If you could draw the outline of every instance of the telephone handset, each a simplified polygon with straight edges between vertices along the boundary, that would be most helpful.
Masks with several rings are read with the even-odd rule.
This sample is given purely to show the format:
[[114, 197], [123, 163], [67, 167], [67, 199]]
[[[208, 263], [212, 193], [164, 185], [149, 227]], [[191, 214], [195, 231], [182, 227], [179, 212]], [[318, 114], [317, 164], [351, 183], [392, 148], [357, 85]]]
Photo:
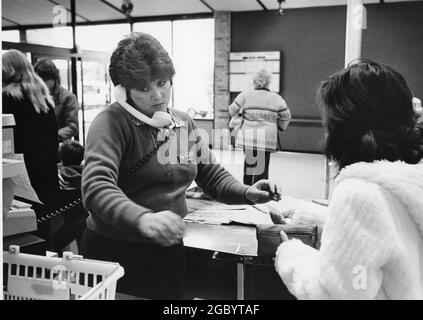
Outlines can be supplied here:
[[115, 89], [114, 93], [116, 101], [128, 112], [137, 119], [153, 127], [157, 128], [161, 128], [169, 125], [173, 122], [170, 114], [166, 112], [158, 111], [154, 113], [152, 118], [150, 118], [134, 108], [126, 102], [127, 97], [125, 89], [121, 85], [117, 85]]

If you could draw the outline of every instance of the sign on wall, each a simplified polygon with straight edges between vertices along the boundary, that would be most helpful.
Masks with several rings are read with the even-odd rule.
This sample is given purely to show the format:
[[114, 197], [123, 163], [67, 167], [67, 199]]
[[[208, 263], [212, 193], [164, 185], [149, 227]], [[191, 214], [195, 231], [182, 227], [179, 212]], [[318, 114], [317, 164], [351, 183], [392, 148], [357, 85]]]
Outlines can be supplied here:
[[229, 88], [230, 92], [241, 92], [249, 89], [253, 89], [253, 75], [259, 70], [264, 69], [272, 74], [272, 79], [270, 85], [270, 90], [276, 92], [280, 91], [280, 51], [270, 51], [268, 52], [236, 52], [230, 53], [229, 66]]

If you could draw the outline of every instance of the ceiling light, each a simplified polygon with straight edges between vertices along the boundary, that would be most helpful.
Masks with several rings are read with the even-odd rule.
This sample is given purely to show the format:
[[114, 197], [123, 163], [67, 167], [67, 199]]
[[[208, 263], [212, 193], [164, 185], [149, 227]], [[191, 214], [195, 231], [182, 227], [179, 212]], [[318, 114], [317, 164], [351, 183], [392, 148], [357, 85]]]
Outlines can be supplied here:
[[123, 0], [123, 2], [121, 8], [124, 14], [128, 16], [129, 15], [130, 15], [132, 11], [134, 6], [131, 0]]
[[278, 11], [278, 15], [282, 16], [284, 13], [282, 6], [282, 2], [283, 3], [286, 1], [284, 0], [277, 0], [279, 6]]

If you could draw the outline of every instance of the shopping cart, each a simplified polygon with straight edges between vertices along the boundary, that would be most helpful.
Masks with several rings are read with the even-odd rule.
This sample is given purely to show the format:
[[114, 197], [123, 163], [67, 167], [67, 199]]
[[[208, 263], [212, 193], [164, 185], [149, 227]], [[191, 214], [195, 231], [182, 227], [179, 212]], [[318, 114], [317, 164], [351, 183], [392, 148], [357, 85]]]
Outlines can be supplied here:
[[75, 255], [71, 252], [64, 252], [62, 258], [56, 257], [43, 256], [20, 253], [20, 246], [10, 246], [9, 252], [3, 252], [3, 292], [5, 300], [111, 300], [115, 299], [116, 288], [117, 280], [121, 278], [124, 274], [124, 269], [117, 263], [85, 259], [79, 255]]

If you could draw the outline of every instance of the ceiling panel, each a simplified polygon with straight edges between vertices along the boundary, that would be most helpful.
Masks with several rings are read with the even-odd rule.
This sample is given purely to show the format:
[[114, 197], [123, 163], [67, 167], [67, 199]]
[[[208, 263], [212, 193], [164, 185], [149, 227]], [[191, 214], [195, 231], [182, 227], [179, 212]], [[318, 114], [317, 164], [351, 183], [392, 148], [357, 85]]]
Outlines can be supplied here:
[[250, 11], [261, 10], [263, 9], [260, 5], [256, 0], [204, 0], [205, 2], [211, 6], [214, 10], [219, 11]]
[[2, 0], [2, 16], [19, 24], [39, 24], [52, 23], [55, 15], [52, 11], [54, 5], [50, 2], [43, 0], [23, 1], [25, 0]]
[[[53, 12], [53, 9], [56, 4], [64, 5], [67, 9], [67, 21], [70, 22], [70, 0], [2, 0], [2, 24], [4, 27], [9, 26], [14, 26], [14, 22], [21, 25], [52, 24], [57, 13]], [[203, 13], [209, 13], [212, 11], [200, 0], [132, 0], [134, 7], [132, 14], [133, 17], [172, 15]], [[76, 0], [77, 22], [95, 21], [118, 20], [125, 18], [124, 14], [99, 0]], [[263, 10], [257, 0], [202, 0], [216, 11], [242, 11]], [[283, 8], [298, 8], [324, 6], [346, 5], [348, 0], [287, 0], [283, 4]], [[277, 0], [260, 0], [268, 10], [273, 10], [278, 8], [278, 4]], [[112, 5], [120, 9], [123, 0], [106, 0]], [[384, 0], [388, 3], [411, 1], [409, 0]], [[375, 3], [379, 3], [379, 0], [364, 0], [364, 4]], [[423, 1], [421, 0], [410, 0], [413, 1]]]
[[384, 1], [388, 3], [398, 2], [402, 2], [417, 1], [423, 1], [421, 0], [386, 0]]
[[82, 15], [91, 21], [102, 20], [114, 20], [121, 19], [125, 18], [124, 14], [117, 11], [106, 4], [105, 4], [99, 0], [77, 0], [75, 5], [77, 13]]
[[[67, 9], [69, 17], [69, 22], [71, 18], [70, 16], [71, 12], [71, 7], [70, 0], [45, 0], [51, 2], [56, 3], [63, 6]], [[76, 9], [76, 12], [77, 22], [85, 22], [89, 21], [89, 19], [85, 17], [83, 13], [80, 10], [79, 13]], [[76, 7], [77, 7], [78, 0], [76, 2], [75, 8]]]
[[[10, 20], [22, 25], [45, 24], [52, 24], [60, 11], [54, 11], [55, 3], [47, 0], [34, 0], [30, 1], [18, 0], [2, 0], [2, 17], [7, 19], [3, 19], [3, 26], [8, 26], [4, 21]], [[67, 8], [67, 0], [55, 0], [56, 3], [63, 5]], [[67, 19], [63, 22], [71, 22], [71, 14], [67, 9], [66, 13]], [[86, 20], [78, 16], [75, 21], [80, 22], [86, 21]]]
[[[212, 11], [199, 0], [132, 0], [134, 6], [131, 15], [133, 17], [151, 16], [172, 15], [186, 14], [203, 13], [209, 13]], [[120, 9], [123, 1], [121, 0], [107, 0], [107, 1]]]
[[[347, 0], [286, 0], [282, 5], [283, 8], [301, 8], [310, 7], [331, 6], [347, 5]], [[268, 10], [278, 9], [279, 6], [277, 0], [261, 0]], [[364, 0], [363, 2], [364, 4], [371, 3], [378, 3], [380, 0]]]
[[2, 19], [2, 26], [5, 27], [11, 26], [15, 26], [17, 25], [4, 19]]

